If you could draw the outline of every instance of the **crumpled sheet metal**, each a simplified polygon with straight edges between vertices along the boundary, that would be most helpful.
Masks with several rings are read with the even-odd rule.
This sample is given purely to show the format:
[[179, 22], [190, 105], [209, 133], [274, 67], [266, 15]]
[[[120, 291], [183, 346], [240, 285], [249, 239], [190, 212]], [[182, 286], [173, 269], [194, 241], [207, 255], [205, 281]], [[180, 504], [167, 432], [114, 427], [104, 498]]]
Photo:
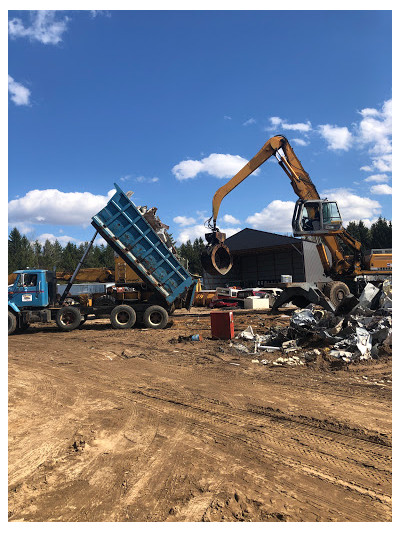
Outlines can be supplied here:
[[[391, 310], [379, 309], [371, 310], [368, 305], [375, 306], [377, 301], [381, 301], [382, 297], [388, 298], [391, 293], [391, 284], [386, 283], [383, 290], [368, 283], [359, 299], [353, 299], [342, 316], [327, 310], [323, 310], [314, 304], [309, 304], [306, 308], [295, 310], [292, 314], [289, 326], [282, 328], [271, 327], [266, 335], [256, 335], [250, 325], [238, 337], [254, 342], [254, 353], [261, 351], [275, 352], [280, 350], [286, 353], [296, 351], [302, 347], [306, 347], [309, 341], [315, 342], [320, 338], [322, 346], [331, 345], [329, 354], [348, 363], [360, 360], [366, 360], [379, 357], [379, 346], [391, 346], [392, 340], [392, 323]], [[348, 307], [352, 307], [351, 312]]]
[[371, 335], [366, 329], [362, 328], [356, 328], [357, 342], [356, 346], [361, 354], [361, 358], [365, 359], [370, 357], [371, 347], [372, 349]]
[[303, 327], [305, 326], [312, 327], [317, 325], [317, 321], [315, 317], [312, 309], [308, 308], [303, 309], [294, 311], [291, 317], [291, 325]]
[[383, 282], [382, 287], [382, 292], [379, 303], [381, 308], [389, 310], [392, 310], [392, 284], [391, 280], [387, 279]]
[[370, 308], [373, 300], [376, 295], [380, 292], [380, 289], [372, 284], [371, 283], [367, 283], [364, 289], [359, 298], [359, 306], [365, 308]]

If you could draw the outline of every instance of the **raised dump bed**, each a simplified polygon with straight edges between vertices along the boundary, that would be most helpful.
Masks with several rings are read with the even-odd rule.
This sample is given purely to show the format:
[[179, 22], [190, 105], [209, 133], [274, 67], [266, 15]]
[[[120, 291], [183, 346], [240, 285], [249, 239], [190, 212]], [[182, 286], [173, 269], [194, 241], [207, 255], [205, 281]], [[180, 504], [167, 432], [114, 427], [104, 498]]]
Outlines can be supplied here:
[[92, 224], [106, 241], [126, 263], [164, 299], [171, 305], [179, 298], [185, 298], [185, 307], [190, 308], [192, 304], [196, 282], [187, 270], [182, 266], [174, 255], [161, 240], [157, 234], [126, 195], [116, 183], [115, 185], [116, 191], [105, 207], [92, 218]]

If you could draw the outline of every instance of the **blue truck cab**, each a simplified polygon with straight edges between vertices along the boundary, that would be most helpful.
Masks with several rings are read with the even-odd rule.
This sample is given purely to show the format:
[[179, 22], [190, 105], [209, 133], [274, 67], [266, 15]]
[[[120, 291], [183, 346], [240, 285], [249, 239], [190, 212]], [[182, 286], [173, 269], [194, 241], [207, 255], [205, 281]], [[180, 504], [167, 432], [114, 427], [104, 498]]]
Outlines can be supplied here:
[[13, 284], [8, 289], [8, 314], [9, 334], [17, 330], [23, 330], [27, 328], [31, 322], [49, 322], [54, 318], [56, 311], [53, 306], [57, 303], [57, 288], [55, 272], [38, 269], [31, 270], [19, 270], [14, 272], [17, 276]]
[[8, 304], [15, 310], [25, 308], [43, 308], [48, 306], [49, 302], [49, 296], [48, 283], [46, 278], [47, 270], [19, 270], [14, 273], [18, 275], [13, 285], [8, 289]]

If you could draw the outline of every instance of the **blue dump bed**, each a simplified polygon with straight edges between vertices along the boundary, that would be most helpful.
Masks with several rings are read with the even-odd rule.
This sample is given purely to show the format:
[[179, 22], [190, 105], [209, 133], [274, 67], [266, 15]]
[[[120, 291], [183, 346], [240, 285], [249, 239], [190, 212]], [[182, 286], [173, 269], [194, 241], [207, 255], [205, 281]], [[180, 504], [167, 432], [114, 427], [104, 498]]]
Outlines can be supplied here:
[[115, 184], [116, 192], [104, 208], [92, 218], [92, 224], [106, 241], [116, 252], [138, 275], [158, 292], [170, 305], [179, 297], [185, 299], [185, 305], [188, 309], [192, 305], [196, 282], [164, 244], [150, 225], [117, 184]]

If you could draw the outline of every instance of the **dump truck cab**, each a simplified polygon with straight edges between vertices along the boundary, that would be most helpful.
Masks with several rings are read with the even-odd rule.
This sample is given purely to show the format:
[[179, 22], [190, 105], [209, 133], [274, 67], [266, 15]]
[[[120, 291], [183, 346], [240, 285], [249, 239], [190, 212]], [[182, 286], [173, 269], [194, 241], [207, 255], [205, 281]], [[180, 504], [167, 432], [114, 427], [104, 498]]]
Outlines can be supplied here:
[[54, 303], [56, 296], [56, 283], [55, 276], [53, 272], [40, 269], [34, 269], [30, 270], [21, 270], [15, 271], [16, 277], [13, 285], [8, 288], [8, 304], [14, 309], [35, 309], [48, 307], [50, 303]]

